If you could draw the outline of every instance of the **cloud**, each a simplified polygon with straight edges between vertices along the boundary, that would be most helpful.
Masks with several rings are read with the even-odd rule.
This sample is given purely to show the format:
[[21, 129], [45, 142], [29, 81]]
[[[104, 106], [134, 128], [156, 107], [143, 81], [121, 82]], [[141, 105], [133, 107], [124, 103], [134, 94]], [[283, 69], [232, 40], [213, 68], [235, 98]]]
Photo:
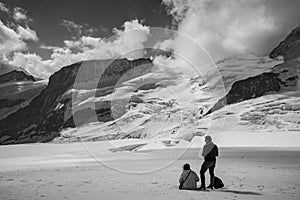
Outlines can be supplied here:
[[83, 36], [78, 40], [65, 40], [64, 42], [67, 48], [76, 48], [82, 50], [84, 50], [86, 48], [94, 48], [100, 45], [100, 43], [102, 40], [101, 38], [97, 38], [88, 36]]
[[86, 23], [82, 24], [78, 24], [73, 21], [63, 19], [61, 25], [65, 27], [70, 33], [75, 34], [76, 37], [78, 38], [84, 35], [87, 36], [91, 36], [98, 32], [100, 29], [102, 32], [106, 32], [107, 30], [107, 29], [101, 26], [99, 30], [99, 28], [90, 27], [90, 25]]
[[[118, 34], [118, 38], [113, 42], [113, 46], [117, 52], [121, 55], [127, 54], [126, 55], [127, 58], [134, 59], [142, 56], [143, 54], [142, 48], [144, 47], [144, 43], [147, 39], [149, 35], [150, 31], [149, 27], [143, 25], [139, 23], [137, 19], [134, 20], [125, 22], [123, 26], [124, 30], [122, 31], [123, 30], [114, 29], [114, 33]], [[140, 50], [142, 51], [137, 51]]]
[[4, 3], [0, 2], [0, 11], [5, 12], [11, 18], [16, 22], [18, 23], [25, 22], [25, 24], [28, 24], [28, 22], [33, 21], [30, 17], [27, 16], [27, 11], [24, 9], [20, 7], [16, 7], [12, 9], [6, 6]]
[[24, 9], [19, 7], [15, 7], [17, 8], [14, 8], [13, 15], [13, 19], [17, 22], [27, 22], [33, 20], [27, 16], [27, 11]]
[[23, 26], [18, 26], [17, 29], [19, 35], [21, 39], [26, 40], [38, 41], [39, 40], [37, 35], [36, 31], [35, 31], [29, 28], [31, 27], [27, 26], [26, 27], [26, 28], [21, 27]]
[[25, 50], [26, 48], [26, 44], [22, 39], [18, 33], [12, 29], [8, 27], [0, 20], [0, 60], [4, 60], [6, 59], [6, 55], [12, 52], [16, 51]]
[[42, 45], [41, 48], [50, 50], [52, 51], [51, 58], [47, 60], [42, 59], [39, 55], [19, 52], [15, 52], [12, 58], [10, 59], [9, 64], [17, 66], [21, 66], [27, 70], [30, 73], [38, 77], [47, 78], [54, 72], [58, 70], [62, 67], [82, 60], [97, 59], [105, 59], [123, 57], [131, 59], [140, 58], [143, 54], [143, 44], [147, 39], [150, 32], [149, 27], [142, 24], [137, 20], [133, 20], [131, 21], [127, 21], [123, 24], [122, 29], [113, 29], [116, 35], [107, 39], [88, 36], [82, 36], [78, 39], [68, 40], [64, 40], [64, 47], [59, 47]]
[[[168, 9], [170, 15], [174, 16], [174, 22], [177, 23], [178, 31], [185, 35], [204, 47], [211, 57], [216, 60], [234, 55], [248, 53], [253, 53], [259, 55], [267, 55], [277, 44], [281, 40], [296, 26], [300, 23], [300, 13], [298, 9], [300, 6], [300, 1], [296, 0], [290, 0], [288, 3], [283, 0], [226, 0], [222, 1], [214, 0], [162, 0]], [[186, 45], [185, 40], [181, 36], [174, 40], [174, 47], [177, 52], [184, 55], [187, 52], [193, 52], [193, 46]]]
[[13, 60], [10, 60], [9, 63], [15, 66], [22, 67], [26, 69], [30, 74], [35, 75], [39, 75], [39, 77], [45, 77], [42, 75], [47, 74], [55, 72], [50, 68], [47, 67], [47, 61], [43, 61], [43, 59], [38, 55], [34, 53], [32, 54], [30, 53], [14, 52]]
[[62, 25], [71, 33], [75, 33], [79, 35], [81, 35], [81, 34], [83, 27], [84, 26], [75, 23], [75, 22], [68, 20], [62, 20], [61, 26]]
[[55, 49], [60, 47], [55, 46], [51, 46], [43, 44], [39, 47], [42, 49], [50, 50], [54, 50]]
[[32, 41], [37, 42], [39, 39], [37, 34], [35, 30], [33, 30], [29, 27], [28, 22], [32, 20], [26, 15], [26, 10], [19, 7], [14, 8], [11, 12], [4, 4], [0, 2], [0, 10], [5, 12], [11, 16], [12, 16], [15, 21], [19, 23], [21, 22], [25, 22], [25, 27], [14, 23], [9, 21], [5, 25], [0, 19], [0, 62], [7, 63], [11, 61], [12, 56], [16, 55], [21, 52], [28, 50], [27, 42]]
[[33, 41], [37, 42], [39, 40], [37, 35], [35, 31], [33, 30], [28, 26], [25, 28], [19, 25], [16, 25], [12, 24], [12, 27], [5, 25], [0, 19], [0, 61], [3, 62], [8, 62], [9, 57], [15, 52], [18, 52], [27, 50], [27, 46], [26, 41], [30, 40]]
[[0, 11], [7, 13], [9, 13], [9, 10], [7, 6], [6, 8], [6, 5], [4, 3], [0, 2]]

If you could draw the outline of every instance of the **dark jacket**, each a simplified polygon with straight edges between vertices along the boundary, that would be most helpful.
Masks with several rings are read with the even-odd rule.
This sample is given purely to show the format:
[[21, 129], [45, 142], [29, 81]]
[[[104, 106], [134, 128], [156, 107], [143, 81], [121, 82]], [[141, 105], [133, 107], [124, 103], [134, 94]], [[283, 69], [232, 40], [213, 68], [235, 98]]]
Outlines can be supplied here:
[[202, 155], [203, 156], [205, 161], [210, 162], [216, 162], [216, 157], [217, 157], [219, 153], [218, 152], [218, 148], [216, 144], [215, 146], [215, 144], [211, 142], [211, 143], [204, 145]]

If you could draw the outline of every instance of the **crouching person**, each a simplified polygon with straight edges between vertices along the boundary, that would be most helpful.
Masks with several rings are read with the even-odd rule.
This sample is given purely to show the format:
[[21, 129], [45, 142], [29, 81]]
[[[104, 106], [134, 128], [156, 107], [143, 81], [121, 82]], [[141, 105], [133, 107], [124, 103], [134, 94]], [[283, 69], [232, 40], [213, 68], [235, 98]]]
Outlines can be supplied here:
[[198, 176], [194, 171], [190, 169], [190, 165], [189, 164], [185, 164], [183, 167], [183, 171], [180, 177], [179, 181], [180, 185], [179, 184], [179, 189], [188, 189], [186, 190], [193, 189], [197, 189], [197, 182], [199, 181], [199, 177]]

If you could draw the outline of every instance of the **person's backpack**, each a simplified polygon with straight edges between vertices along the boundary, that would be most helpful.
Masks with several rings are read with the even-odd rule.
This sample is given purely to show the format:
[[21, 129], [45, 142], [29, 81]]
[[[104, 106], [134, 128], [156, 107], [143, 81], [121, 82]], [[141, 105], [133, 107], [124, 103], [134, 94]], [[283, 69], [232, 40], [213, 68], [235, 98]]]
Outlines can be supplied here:
[[224, 183], [222, 181], [219, 177], [214, 176], [214, 188], [216, 189], [223, 188], [224, 187]]

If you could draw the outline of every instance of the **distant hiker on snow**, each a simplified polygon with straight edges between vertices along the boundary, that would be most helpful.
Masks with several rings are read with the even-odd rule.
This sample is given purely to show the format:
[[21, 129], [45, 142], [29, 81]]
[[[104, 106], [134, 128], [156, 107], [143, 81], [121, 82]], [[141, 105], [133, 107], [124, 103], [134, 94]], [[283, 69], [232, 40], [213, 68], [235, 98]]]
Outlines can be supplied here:
[[180, 185], [179, 184], [179, 189], [196, 189], [197, 187], [197, 182], [199, 181], [199, 177], [198, 176], [194, 171], [190, 169], [190, 165], [189, 164], [185, 164], [183, 167], [183, 171], [180, 177], [179, 181]]
[[204, 161], [201, 167], [200, 174], [201, 181], [201, 185], [200, 190], [206, 190], [205, 181], [205, 173], [209, 168], [210, 180], [210, 184], [207, 188], [213, 189], [214, 187], [214, 171], [216, 164], [216, 158], [218, 155], [218, 147], [212, 141], [212, 137], [208, 135], [209, 136], [205, 136], [205, 141], [206, 143], [203, 148], [202, 155], [204, 157]]

